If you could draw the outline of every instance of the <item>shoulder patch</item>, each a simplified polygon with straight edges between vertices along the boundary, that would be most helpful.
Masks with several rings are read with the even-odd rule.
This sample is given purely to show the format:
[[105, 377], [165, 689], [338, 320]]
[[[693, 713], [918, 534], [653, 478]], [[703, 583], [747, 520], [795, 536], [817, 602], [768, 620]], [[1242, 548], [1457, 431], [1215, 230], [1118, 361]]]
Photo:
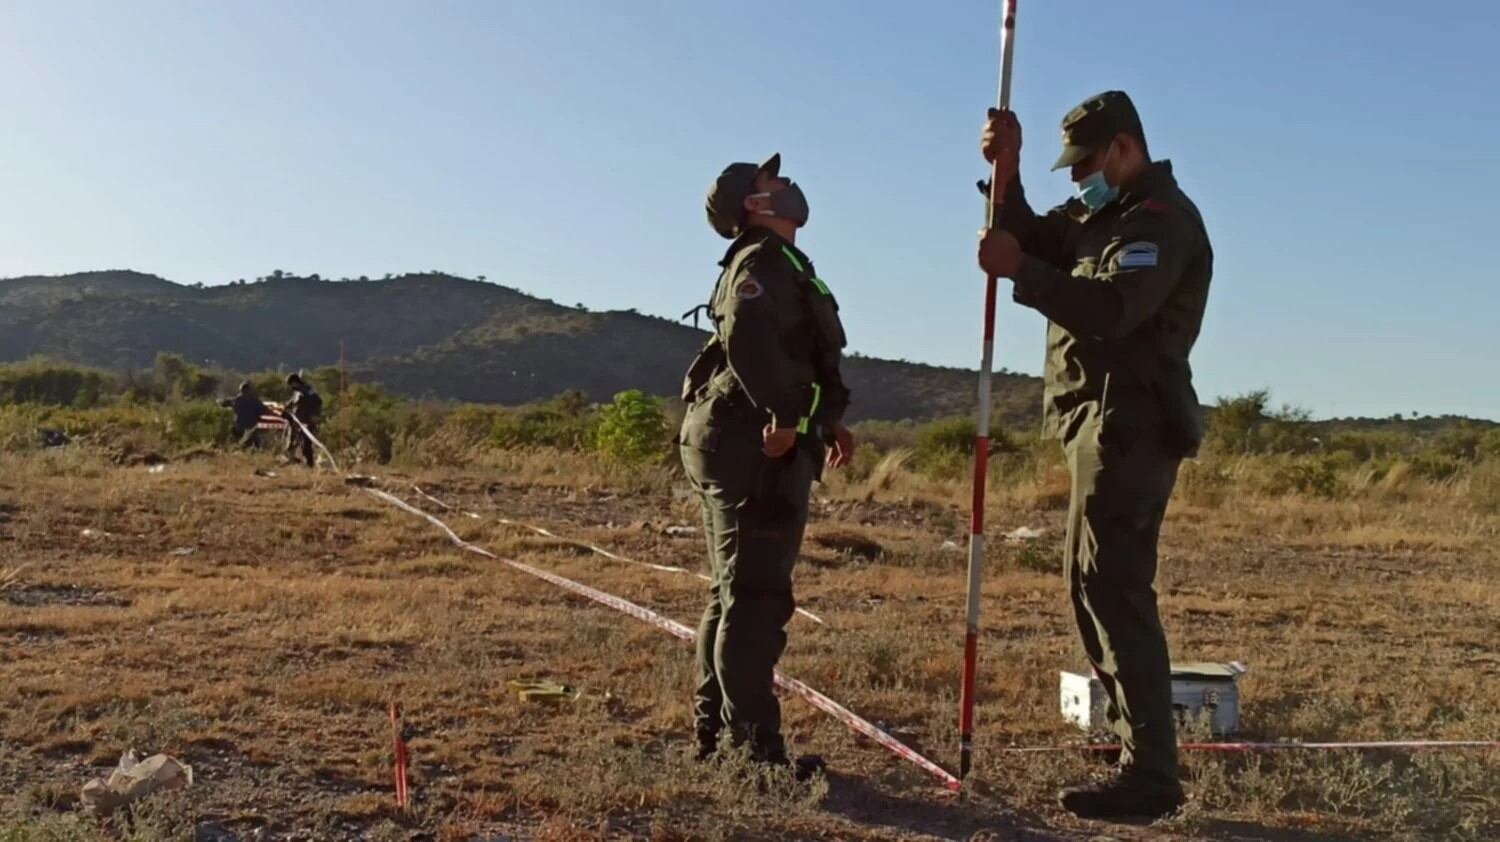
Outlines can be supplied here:
[[1146, 268], [1158, 266], [1158, 247], [1155, 243], [1143, 241], [1135, 241], [1122, 246], [1118, 254], [1116, 265], [1120, 268]]
[[761, 297], [764, 294], [765, 290], [761, 283], [754, 277], [748, 277], [736, 287], [735, 295], [738, 300], [750, 300]]

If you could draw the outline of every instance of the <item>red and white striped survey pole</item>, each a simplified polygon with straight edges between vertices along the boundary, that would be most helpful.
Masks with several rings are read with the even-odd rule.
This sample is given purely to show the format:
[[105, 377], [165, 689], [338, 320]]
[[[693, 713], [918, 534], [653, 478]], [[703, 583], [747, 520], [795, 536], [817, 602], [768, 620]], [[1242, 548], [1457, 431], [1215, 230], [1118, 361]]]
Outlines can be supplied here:
[[[966, 633], [960, 697], [960, 726], [961, 750], [959, 778], [965, 779], [971, 767], [973, 736], [973, 720], [981, 573], [984, 556], [984, 510], [989, 448], [994, 332], [997, 278], [992, 274], [987, 278], [985, 298], [982, 360], [979, 374], [977, 431], [975, 443], [966, 609]], [[1001, 57], [997, 108], [1009, 110], [1017, 0], [1004, 0], [1001, 40]], [[991, 172], [989, 201], [986, 213], [986, 229], [995, 227], [997, 205], [1004, 197], [1005, 184], [1001, 182], [998, 156]]]

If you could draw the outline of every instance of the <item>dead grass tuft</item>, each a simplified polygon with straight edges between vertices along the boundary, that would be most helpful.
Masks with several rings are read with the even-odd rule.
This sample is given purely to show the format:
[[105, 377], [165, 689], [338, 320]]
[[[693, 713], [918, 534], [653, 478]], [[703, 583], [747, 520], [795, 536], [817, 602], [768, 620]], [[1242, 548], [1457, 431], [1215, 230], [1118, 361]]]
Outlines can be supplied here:
[[13, 567], [0, 567], [0, 593], [17, 586], [20, 580], [21, 575], [30, 564], [24, 564]]
[[863, 498], [867, 501], [873, 501], [877, 494], [891, 491], [898, 479], [910, 465], [914, 452], [908, 448], [900, 448], [883, 455], [864, 483]]

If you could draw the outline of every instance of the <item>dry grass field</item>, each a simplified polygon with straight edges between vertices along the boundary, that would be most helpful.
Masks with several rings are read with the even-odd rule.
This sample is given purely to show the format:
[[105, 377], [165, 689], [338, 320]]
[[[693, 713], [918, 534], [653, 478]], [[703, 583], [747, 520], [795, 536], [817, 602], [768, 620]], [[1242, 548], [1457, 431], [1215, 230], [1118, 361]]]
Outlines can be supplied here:
[[[1067, 480], [1053, 469], [996, 490], [989, 522], [997, 534], [1025, 525], [1048, 530], [1031, 545], [995, 543], [985, 581], [976, 774], [965, 799], [796, 698], [783, 703], [795, 747], [827, 757], [829, 776], [806, 786], [693, 764], [687, 704], [692, 668], [688, 648], [654, 628], [451, 545], [437, 529], [346, 484], [338, 474], [274, 466], [267, 457], [215, 455], [149, 469], [115, 464], [85, 447], [5, 456], [0, 484], [0, 840], [165, 839], [1097, 839], [1500, 839], [1500, 752], [1188, 755], [1189, 809], [1155, 826], [1108, 826], [1070, 820], [1051, 800], [1057, 786], [1102, 767], [1082, 754], [1004, 754], [1003, 747], [1078, 743], [1057, 712], [1057, 670], [1082, 666], [1060, 588], [1058, 537]], [[1159, 591], [1175, 657], [1185, 660], [1243, 660], [1242, 723], [1250, 739], [1496, 739], [1500, 732], [1500, 516], [1465, 484], [1381, 483], [1332, 500], [1242, 490], [1233, 466], [1192, 466], [1167, 521]], [[794, 618], [784, 668], [950, 768], [956, 763], [956, 691], [961, 650], [965, 519], [962, 486], [917, 477], [891, 457], [867, 478], [820, 487], [798, 580], [799, 601], [828, 625]], [[383, 487], [444, 518], [469, 541], [695, 624], [704, 593], [698, 579], [626, 565], [498, 521], [502, 517], [534, 523], [641, 560], [701, 569], [701, 536], [667, 528], [699, 524], [695, 504], [666, 472], [612, 473], [575, 454], [498, 454], [464, 469], [368, 467]], [[196, 783], [103, 821], [78, 809], [77, 793], [128, 749], [168, 753], [194, 766]], [[389, 700], [405, 708], [412, 759], [410, 812], [393, 807]], [[554, 679], [580, 690], [573, 703], [521, 702], [507, 680]], [[480, 518], [447, 512], [415, 495], [412, 483]]]

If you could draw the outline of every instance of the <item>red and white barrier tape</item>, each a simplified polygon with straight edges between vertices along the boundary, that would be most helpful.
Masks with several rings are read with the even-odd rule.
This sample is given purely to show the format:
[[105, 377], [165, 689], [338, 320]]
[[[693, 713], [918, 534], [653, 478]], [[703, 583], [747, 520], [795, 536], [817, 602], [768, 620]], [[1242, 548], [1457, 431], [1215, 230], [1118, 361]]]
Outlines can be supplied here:
[[283, 416], [291, 421], [327, 458], [331, 467], [336, 471], [340, 470], [330, 450], [292, 413]]
[[425, 492], [419, 485], [412, 484], [413, 491], [421, 497], [447, 510], [459, 513], [469, 518], [479, 520], [481, 516], [472, 512], [461, 510], [452, 505]]
[[[1177, 750], [1187, 752], [1226, 753], [1261, 753], [1279, 751], [1312, 750], [1324, 751], [1337, 750], [1418, 750], [1477, 749], [1500, 750], [1500, 741], [1478, 741], [1408, 740], [1403, 741], [1289, 742], [1204, 742], [1180, 743]], [[1020, 747], [1000, 747], [993, 750], [1002, 753], [1013, 753], [1105, 752], [1120, 750], [1117, 744], [1081, 744], [1079, 745]]]
[[[556, 540], [569, 545], [589, 550], [606, 558], [619, 562], [647, 568], [663, 572], [692, 575], [703, 581], [712, 581], [709, 576], [691, 571], [685, 568], [641, 561], [623, 556], [596, 545], [559, 535], [546, 528], [533, 525], [503, 517], [497, 517], [498, 522], [530, 531], [536, 534]], [[480, 515], [457, 508], [423, 491], [419, 486], [413, 485], [413, 489], [417, 494], [435, 504], [473, 519], [481, 519]], [[821, 617], [801, 607], [795, 607], [796, 613], [820, 625], [828, 625]]]
[[[445, 533], [451, 542], [462, 549], [497, 561], [648, 623], [684, 641], [693, 641], [696, 637], [695, 630], [642, 606], [555, 574], [500, 556], [463, 540], [442, 520], [385, 491], [366, 487], [364, 491], [407, 512], [425, 519]], [[960, 784], [956, 777], [883, 730], [801, 681], [776, 671], [775, 684], [785, 691], [802, 698], [815, 707], [836, 718], [852, 730], [873, 740], [893, 753], [930, 773], [951, 790], [959, 790]]]
[[513, 520], [508, 518], [500, 517], [498, 522], [527, 530], [542, 536], [551, 538], [570, 545], [590, 550], [611, 560], [676, 574], [690, 574], [706, 581], [711, 581], [708, 576], [694, 573], [681, 567], [639, 561], [622, 556], [601, 547], [577, 540], [558, 535], [548, 529]]

